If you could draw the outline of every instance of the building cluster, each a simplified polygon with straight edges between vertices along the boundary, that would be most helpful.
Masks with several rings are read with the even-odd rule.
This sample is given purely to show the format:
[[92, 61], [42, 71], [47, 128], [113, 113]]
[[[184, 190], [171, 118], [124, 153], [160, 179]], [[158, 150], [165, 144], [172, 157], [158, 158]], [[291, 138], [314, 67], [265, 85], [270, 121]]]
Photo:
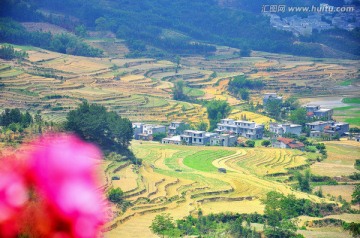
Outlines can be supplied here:
[[182, 122], [172, 122], [167, 129], [166, 126], [140, 123], [133, 123], [134, 139], [139, 140], [152, 140], [155, 133], [166, 133], [167, 137], [162, 139], [162, 144], [174, 144], [178, 145], [182, 144], [191, 145], [196, 145], [224, 146], [228, 147], [236, 145], [239, 136], [245, 137], [249, 139], [260, 139], [263, 137], [264, 129], [264, 125], [257, 124], [253, 122], [241, 120], [227, 119], [222, 119], [217, 128], [214, 132], [210, 132], [193, 130], [184, 130], [186, 124]]
[[[171, 122], [169, 126], [138, 123], [133, 123], [134, 135], [134, 139], [141, 140], [153, 140], [155, 134], [159, 133], [166, 134], [167, 137], [163, 138], [161, 142], [165, 144], [209, 146], [224, 146], [228, 147], [237, 145], [239, 137], [254, 140], [263, 138], [265, 127], [263, 124], [258, 124], [254, 122], [243, 120], [237, 120], [225, 118], [218, 123], [216, 129], [212, 132], [193, 130], [187, 130], [188, 126], [183, 122]], [[340, 136], [347, 135], [349, 131], [349, 124], [342, 122], [336, 122], [332, 120], [333, 113], [333, 109], [321, 108], [320, 105], [314, 105], [310, 104], [305, 106], [306, 112], [306, 116], [314, 121], [314, 122], [304, 124], [310, 138], [314, 138], [321, 137], [325, 135], [332, 136]], [[287, 138], [291, 135], [299, 136], [303, 133], [304, 129], [302, 125], [289, 123], [270, 123], [269, 130], [272, 133], [271, 138], [275, 140], [272, 143], [274, 147], [283, 148], [304, 149], [304, 144], [293, 139]], [[275, 93], [265, 93], [263, 97], [264, 107], [270, 100], [276, 100], [282, 102], [283, 98]]]
[[333, 115], [333, 109], [321, 108], [320, 105], [306, 105], [305, 108], [307, 113], [307, 117], [311, 118], [327, 120], [331, 120]]
[[283, 136], [287, 134], [293, 134], [298, 136], [301, 134], [302, 130], [302, 126], [297, 124], [293, 124], [287, 123], [286, 124], [270, 123], [269, 127], [269, 131], [273, 133], [274, 133], [275, 136]]
[[340, 122], [328, 121], [314, 121], [316, 122], [306, 123], [306, 128], [310, 129], [310, 137], [314, 138], [319, 137], [325, 134], [327, 134], [331, 136], [336, 136], [334, 135], [342, 136], [348, 133], [349, 131], [349, 123]]
[[315, 13], [304, 18], [299, 16], [295, 15], [288, 17], [282, 18], [278, 15], [274, 13], [264, 13], [270, 18], [270, 22], [271, 26], [277, 29], [282, 30], [293, 32], [292, 33], [297, 36], [302, 35], [311, 35], [313, 32], [315, 30], [319, 32], [330, 29], [338, 28], [350, 31], [360, 26], [360, 9], [354, 6], [352, 10], [351, 7], [348, 7], [349, 11], [343, 12], [335, 12], [330, 9], [336, 9], [336, 7], [327, 4], [321, 3], [318, 7], [312, 6], [310, 10]]
[[[222, 146], [230, 147], [228, 146], [234, 146], [237, 144], [237, 140], [239, 136], [248, 138], [249, 139], [260, 139], [263, 137], [264, 129], [264, 125], [257, 124], [254, 122], [240, 120], [228, 119], [222, 119], [217, 128], [213, 133], [203, 131], [189, 130], [184, 130], [181, 134], [168, 133], [173, 136], [162, 139], [162, 143], [167, 144], [176, 144], [199, 145]], [[169, 128], [169, 133], [172, 126], [172, 122]]]
[[149, 124], [139, 123], [132, 123], [134, 134], [134, 139], [139, 140], [153, 140], [153, 136], [158, 133], [166, 133], [166, 126], [160, 125]]

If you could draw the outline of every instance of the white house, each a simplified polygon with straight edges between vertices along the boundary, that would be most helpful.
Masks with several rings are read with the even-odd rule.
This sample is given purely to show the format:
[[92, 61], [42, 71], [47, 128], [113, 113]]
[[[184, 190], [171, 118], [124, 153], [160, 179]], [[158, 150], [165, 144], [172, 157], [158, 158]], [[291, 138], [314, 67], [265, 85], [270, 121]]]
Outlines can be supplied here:
[[270, 123], [269, 130], [271, 132], [278, 136], [281, 136], [285, 134], [294, 134], [298, 136], [300, 135], [302, 130], [302, 126], [297, 124], [286, 124]]
[[217, 124], [218, 128], [214, 131], [220, 134], [234, 134], [251, 139], [260, 139], [263, 137], [264, 129], [264, 125], [262, 124], [257, 124], [254, 122], [240, 120], [228, 119], [222, 119], [220, 123]]

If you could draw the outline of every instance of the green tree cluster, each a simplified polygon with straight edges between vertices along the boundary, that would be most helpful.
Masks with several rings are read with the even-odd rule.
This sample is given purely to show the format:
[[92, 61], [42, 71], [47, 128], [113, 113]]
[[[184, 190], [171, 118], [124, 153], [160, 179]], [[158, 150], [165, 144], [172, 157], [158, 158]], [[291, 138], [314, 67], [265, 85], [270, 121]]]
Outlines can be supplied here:
[[165, 133], [156, 133], [154, 134], [153, 135], [153, 141], [156, 141], [161, 142], [163, 138], [164, 138], [168, 135]]
[[0, 18], [0, 42], [5, 42], [14, 44], [25, 45], [30, 45], [54, 51], [62, 53], [83, 56], [98, 57], [102, 55], [102, 50], [92, 47], [77, 37], [69, 34], [57, 34], [53, 35], [49, 32], [30, 32], [26, 30], [23, 26], [16, 22], [9, 19]]
[[[150, 44], [161, 49], [171, 51], [175, 54], [180, 53], [209, 53], [215, 50], [212, 44], [219, 44], [243, 49], [240, 55], [249, 56], [249, 49], [280, 53], [286, 53], [319, 57], [323, 57], [327, 47], [319, 47], [320, 43], [348, 53], [359, 55], [359, 27], [349, 32], [345, 30], [335, 29], [327, 31], [316, 32], [312, 36], [296, 37], [290, 32], [275, 30], [269, 23], [268, 17], [261, 15], [259, 11], [263, 5], [267, 4], [266, 0], [252, 1], [245, 0], [231, 1], [236, 7], [227, 8], [219, 5], [218, 1], [202, 0], [194, 0], [185, 4], [180, 0], [168, 1], [164, 0], [154, 1], [150, 0], [136, 1], [119, 0], [106, 2], [107, 4], [94, 0], [54, 0], [50, 1], [44, 0], [2, 0], [0, 4], [0, 17], [11, 17], [19, 21], [46, 21], [57, 24], [71, 30], [75, 28], [74, 23], [68, 16], [62, 17], [42, 14], [38, 9], [46, 9], [59, 12], [65, 15], [76, 16], [86, 27], [115, 33], [119, 38], [139, 40], [146, 44]], [[183, 33], [187, 37], [179, 37], [167, 36], [164, 29], [169, 29], [173, 31]], [[301, 1], [288, 0], [287, 5], [298, 6]], [[341, 0], [323, 0], [333, 6]], [[319, 4], [313, 0], [308, 0], [306, 4]], [[283, 4], [282, 0], [277, 0], [271, 4]], [[204, 41], [211, 44], [194, 43], [198, 41]]]
[[65, 127], [67, 130], [75, 133], [83, 139], [95, 143], [105, 150], [118, 151], [120, 152], [127, 149], [133, 136], [133, 131], [132, 124], [129, 119], [120, 117], [116, 112], [108, 112], [105, 107], [99, 105], [83, 102], [77, 109], [70, 111], [67, 115], [67, 119]]
[[311, 178], [311, 174], [309, 170], [306, 170], [305, 173], [305, 175], [300, 174], [302, 173], [298, 173], [296, 174], [296, 178], [298, 181], [298, 185], [300, 190], [304, 192], [311, 192], [311, 188], [310, 184]]
[[26, 51], [16, 51], [13, 46], [9, 45], [4, 45], [0, 47], [0, 58], [7, 60], [11, 60], [16, 58], [19, 59], [23, 59], [28, 58], [28, 53], [27, 55]]
[[210, 130], [212, 130], [216, 128], [217, 124], [221, 119], [226, 118], [229, 114], [231, 110], [231, 108], [227, 101], [219, 100], [214, 100], [210, 101], [205, 105], [207, 109], [208, 117], [208, 118], [210, 122]]
[[261, 145], [267, 147], [272, 143], [268, 140], [265, 140], [261, 142]]
[[255, 147], [255, 141], [251, 140], [248, 140], [244, 143], [248, 146], [246, 147]]
[[262, 80], [251, 80], [247, 79], [247, 77], [243, 75], [242, 75], [234, 77], [231, 81], [230, 79], [228, 86], [228, 91], [235, 96], [240, 98], [243, 100], [248, 101], [250, 97], [250, 95], [249, 90], [253, 90], [257, 89], [258, 90], [262, 89], [265, 85]]
[[293, 111], [292, 111], [290, 115], [290, 119], [293, 123], [302, 125], [303, 126], [308, 122], [307, 118], [306, 109], [304, 108], [298, 108]]
[[174, 100], [187, 101], [189, 99], [187, 95], [184, 92], [184, 88], [185, 84], [184, 81], [180, 80], [175, 82], [173, 90], [173, 98]]
[[9, 127], [11, 130], [15, 131], [23, 130], [23, 129], [28, 127], [32, 122], [33, 124], [33, 118], [29, 112], [21, 113], [21, 112], [18, 108], [10, 109], [7, 108], [1, 113], [0, 118], [0, 125], [5, 127]]
[[359, 204], [360, 206], [360, 186], [359, 184], [355, 186], [352, 196], [352, 203], [355, 204]]
[[174, 237], [178, 237], [180, 236], [179, 231], [176, 227], [172, 217], [168, 213], [166, 214], [157, 215], [152, 222], [150, 228], [152, 232], [163, 237], [167, 236]]
[[114, 203], [118, 203], [118, 204], [122, 202], [123, 200], [123, 191], [119, 188], [112, 188], [108, 191], [107, 196], [109, 200], [110, 201]]

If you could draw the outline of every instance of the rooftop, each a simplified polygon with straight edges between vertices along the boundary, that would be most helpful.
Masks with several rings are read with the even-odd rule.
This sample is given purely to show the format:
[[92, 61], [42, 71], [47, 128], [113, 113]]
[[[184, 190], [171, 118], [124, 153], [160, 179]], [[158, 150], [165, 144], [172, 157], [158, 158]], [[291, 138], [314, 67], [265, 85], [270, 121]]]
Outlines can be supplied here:
[[147, 124], [143, 125], [145, 127], [158, 128], [163, 128], [166, 126], [161, 125]]
[[281, 138], [276, 139], [278, 140], [278, 141], [283, 143], [287, 145], [291, 148], [295, 148], [304, 147], [304, 144], [300, 142], [295, 141], [294, 139], [281, 137]]
[[349, 123], [341, 122], [337, 122], [333, 125], [335, 126], [348, 125], [349, 125]]
[[205, 133], [205, 131], [189, 130], [185, 130], [184, 132], [198, 134]]
[[178, 141], [176, 142], [181, 141], [181, 137], [179, 136], [175, 136], [168, 138], [164, 138], [164, 140], [174, 141]]
[[333, 109], [329, 109], [323, 108], [324, 109], [320, 109], [315, 112], [327, 112], [332, 110]]
[[306, 125], [315, 125], [313, 126], [317, 125], [330, 124], [334, 123], [331, 121], [325, 121], [327, 122], [321, 121], [314, 121], [316, 122], [306, 123]]

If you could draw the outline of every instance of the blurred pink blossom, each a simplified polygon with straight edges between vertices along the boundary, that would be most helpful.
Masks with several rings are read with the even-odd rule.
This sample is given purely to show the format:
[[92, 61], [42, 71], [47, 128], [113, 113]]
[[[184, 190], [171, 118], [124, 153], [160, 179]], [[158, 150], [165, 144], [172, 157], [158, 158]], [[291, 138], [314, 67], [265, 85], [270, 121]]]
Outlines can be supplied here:
[[[105, 221], [105, 217], [104, 204], [98, 188], [95, 169], [99, 159], [101, 159], [101, 152], [94, 146], [84, 142], [72, 135], [59, 134], [61, 135], [51, 135], [45, 136], [31, 143], [31, 150], [25, 155], [27, 164], [25, 173], [17, 173], [12, 170], [6, 169], [0, 170], [0, 231], [5, 223], [15, 216], [18, 217], [26, 217], [25, 220], [34, 219], [35, 229], [38, 234], [45, 237], [96, 237], [100, 227]], [[34, 192], [37, 197], [27, 204], [29, 197], [30, 191]], [[35, 213], [32, 219], [30, 213]], [[30, 203], [36, 204], [30, 207]], [[24, 215], [25, 211], [29, 213]]]

